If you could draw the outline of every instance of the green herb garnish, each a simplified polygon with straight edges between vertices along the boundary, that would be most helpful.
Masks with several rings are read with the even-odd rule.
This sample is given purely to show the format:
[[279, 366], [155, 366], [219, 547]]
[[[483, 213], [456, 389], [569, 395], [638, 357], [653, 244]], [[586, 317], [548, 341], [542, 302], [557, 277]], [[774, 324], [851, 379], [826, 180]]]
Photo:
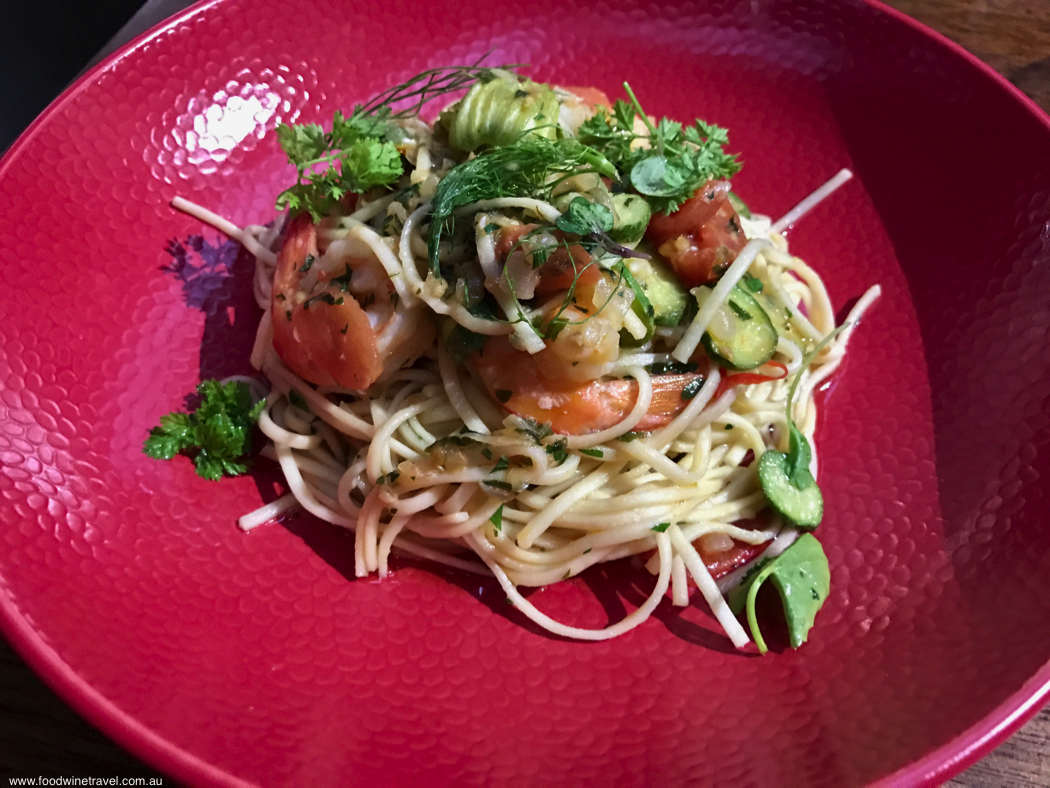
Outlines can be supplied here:
[[[597, 149], [623, 173], [626, 181], [639, 193], [647, 197], [654, 211], [673, 213], [707, 181], [731, 177], [741, 169], [735, 155], [725, 153], [723, 147], [729, 140], [725, 129], [698, 119], [691, 126], [683, 127], [680, 123], [663, 118], [653, 125], [628, 84], [623, 84], [631, 101], [616, 100], [611, 114], [603, 109], [581, 126], [578, 133], [580, 141]], [[642, 119], [645, 129], [641, 134], [635, 131], [635, 117]], [[648, 147], [632, 147], [632, 143], [638, 139], [646, 140]]]
[[681, 397], [684, 400], [692, 400], [699, 392], [705, 382], [703, 378], [696, 378], [685, 385], [682, 390]]
[[[327, 132], [318, 124], [277, 124], [277, 137], [289, 160], [297, 169], [297, 184], [278, 195], [277, 210], [289, 209], [293, 214], [305, 211], [316, 221], [329, 213], [347, 194], [364, 192], [373, 187], [390, 185], [403, 174], [402, 160], [395, 143], [404, 136], [394, 120], [417, 116], [425, 102], [470, 86], [479, 79], [490, 78], [496, 74], [495, 70], [474, 65], [446, 67], [425, 71], [386, 91], [367, 103], [356, 105], [348, 117], [337, 111], [334, 115], [331, 130]], [[395, 111], [393, 107], [407, 102], [408, 106]]]
[[567, 457], [567, 441], [563, 439], [545, 446], [546, 453], [558, 464], [563, 463]]
[[316, 222], [326, 215], [348, 194], [364, 192], [373, 187], [391, 184], [403, 173], [401, 157], [394, 143], [386, 139], [390, 131], [389, 112], [372, 115], [365, 113], [359, 104], [348, 119], [339, 111], [335, 112], [331, 131], [325, 132], [319, 124], [277, 125], [278, 139], [289, 160], [297, 169], [297, 183], [277, 196], [277, 210], [289, 209], [293, 214], [307, 211]]
[[527, 197], [548, 198], [559, 177], [596, 171], [613, 179], [617, 176], [616, 170], [600, 153], [572, 138], [552, 140], [530, 135], [511, 145], [496, 148], [453, 168], [439, 184], [432, 203], [432, 217], [428, 248], [431, 271], [437, 276], [441, 275], [439, 257], [440, 242], [456, 209], [483, 200], [511, 197]]
[[572, 200], [567, 209], [556, 221], [556, 227], [564, 232], [577, 234], [583, 236], [595, 232], [607, 232], [613, 227], [614, 219], [611, 211], [603, 205], [597, 203], [593, 203], [582, 197], [577, 197]]
[[819, 542], [812, 534], [804, 533], [778, 557], [758, 563], [729, 594], [727, 600], [732, 612], [738, 615], [746, 609], [748, 624], [753, 638], [761, 653], [766, 653], [768, 649], [759, 629], [755, 608], [755, 603], [760, 586], [768, 579], [772, 580], [781, 597], [787, 622], [791, 647], [798, 648], [805, 642], [816, 617], [830, 590], [830, 571], [828, 561]]
[[219, 480], [223, 475], [234, 476], [245, 473], [249, 467], [249, 461], [243, 458], [252, 451], [252, 428], [265, 405], [265, 399], [253, 404], [249, 387], [244, 382], [236, 381], [224, 384], [215, 380], [205, 380], [196, 389], [203, 400], [193, 413], [174, 412], [161, 417], [159, 426], [152, 429], [144, 444], [143, 452], [156, 459], [171, 459], [178, 454], [192, 456], [198, 475], [211, 480]]
[[544, 439], [553, 433], [552, 426], [548, 423], [541, 424], [532, 419], [523, 416], [520, 420], [521, 424], [516, 430], [532, 438], [537, 444], [541, 444]]
[[300, 392], [295, 389], [290, 389], [288, 393], [288, 399], [293, 406], [305, 412], [310, 412], [309, 406], [307, 401]]

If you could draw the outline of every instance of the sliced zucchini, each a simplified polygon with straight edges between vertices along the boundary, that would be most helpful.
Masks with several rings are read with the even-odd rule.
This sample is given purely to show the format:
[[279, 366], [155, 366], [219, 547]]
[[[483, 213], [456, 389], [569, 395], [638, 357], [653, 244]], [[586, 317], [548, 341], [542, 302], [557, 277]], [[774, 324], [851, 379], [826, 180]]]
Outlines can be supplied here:
[[642, 239], [651, 217], [651, 210], [648, 203], [643, 197], [633, 194], [614, 194], [612, 198], [614, 218], [613, 228], [608, 232], [609, 237], [615, 242], [623, 244], [634, 244]]
[[645, 293], [652, 306], [654, 324], [660, 326], [675, 326], [681, 322], [689, 306], [690, 296], [667, 263], [647, 245], [645, 251], [651, 255], [649, 259], [637, 258], [627, 258], [625, 263]]
[[462, 100], [443, 114], [440, 120], [447, 126], [450, 145], [461, 151], [473, 151], [484, 145], [495, 147], [512, 144], [528, 133], [552, 139], [557, 137], [560, 105], [556, 95], [549, 86], [508, 74], [486, 81], [477, 81]]
[[791, 321], [789, 312], [782, 306], [777, 303], [760, 280], [755, 277], [751, 283], [757, 283], [758, 290], [753, 290], [756, 285], [748, 286], [747, 280], [743, 284], [766, 312], [779, 336], [782, 336], [796, 344], [804, 354], [809, 352], [814, 344], [813, 340], [799, 332]]
[[778, 335], [768, 315], [755, 298], [738, 284], [731, 290], [725, 303], [703, 336], [702, 342], [709, 356], [720, 365], [736, 371], [753, 369], [770, 360], [776, 351]]

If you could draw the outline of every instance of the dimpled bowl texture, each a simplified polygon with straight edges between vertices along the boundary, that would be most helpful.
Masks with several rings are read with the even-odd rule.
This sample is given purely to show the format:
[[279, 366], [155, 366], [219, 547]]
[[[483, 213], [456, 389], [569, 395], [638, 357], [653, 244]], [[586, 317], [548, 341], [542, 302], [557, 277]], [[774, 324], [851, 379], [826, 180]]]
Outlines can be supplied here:
[[[902, 17], [866, 2], [803, 0], [583, 0], [570, 6], [548, 0], [513, 7], [470, 0], [457, 3], [228, 0], [195, 7], [98, 66], [60, 98], [6, 155], [0, 167], [0, 255], [5, 301], [0, 330], [0, 601], [5, 636], [65, 699], [108, 734], [173, 776], [198, 785], [838, 785], [938, 782], [980, 756], [1038, 707], [1050, 681], [1050, 484], [1050, 126], [1034, 107], [972, 58]], [[251, 295], [251, 261], [223, 236], [168, 206], [180, 194], [241, 224], [270, 222], [275, 194], [295, 177], [274, 139], [278, 121], [318, 121], [426, 68], [473, 61], [495, 48], [489, 62], [526, 63], [537, 80], [599, 87], [618, 97], [627, 78], [649, 113], [725, 124], [745, 165], [733, 186], [757, 211], [777, 216], [844, 166], [858, 176], [788, 233], [792, 249], [822, 273], [841, 316], [875, 282], [884, 293], [854, 334], [846, 364], [822, 397], [818, 441], [827, 513], [818, 532], [832, 566], [832, 592], [804, 648], [736, 652], [698, 601], [682, 611], [665, 601], [645, 625], [611, 642], [584, 643], [548, 636], [511, 608], [495, 582], [401, 558], [388, 580], [354, 579], [352, 535], [302, 515], [243, 535], [234, 520], [282, 490], [273, 464], [262, 460], [252, 475], [215, 484], [196, 477], [190, 461], [156, 462], [141, 454], [143, 438], [163, 413], [182, 408], [200, 378], [250, 372], [248, 353], [259, 314]], [[622, 561], [530, 595], [539, 608], [578, 626], [601, 627], [636, 607], [653, 586], [650, 575]]]

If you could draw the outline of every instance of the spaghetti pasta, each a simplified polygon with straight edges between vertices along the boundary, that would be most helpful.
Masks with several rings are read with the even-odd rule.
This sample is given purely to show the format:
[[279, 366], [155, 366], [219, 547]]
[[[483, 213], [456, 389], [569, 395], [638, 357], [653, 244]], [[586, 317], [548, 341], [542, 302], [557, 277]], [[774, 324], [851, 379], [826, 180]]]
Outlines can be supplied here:
[[[796, 431], [811, 443], [816, 423], [815, 391], [841, 362], [852, 331], [879, 293], [874, 286], [853, 307], [847, 328], [819, 347], [835, 331], [833, 306], [817, 273], [789, 252], [782, 231], [849, 178], [845, 170], [777, 222], [729, 210], [742, 242], [715, 264], [683, 300], [685, 314], [654, 326], [660, 305], [638, 309], [660, 289], [630, 268], [667, 254], [677, 275], [676, 292], [686, 293], [688, 276], [675, 263], [684, 239], [696, 245], [702, 227], [638, 252], [640, 236], [613, 243], [610, 236], [625, 210], [601, 179], [603, 166], [579, 155], [572, 166], [550, 165], [536, 190], [467, 199], [448, 211], [442, 185], [487, 153], [467, 157], [448, 143], [448, 129], [392, 120], [408, 170], [388, 186], [329, 206], [325, 217], [290, 219], [273, 228], [239, 228], [180, 198], [173, 204], [239, 240], [257, 259], [255, 294], [264, 312], [251, 362], [271, 384], [258, 423], [284, 473], [290, 493], [239, 520], [245, 531], [298, 508], [355, 533], [356, 573], [387, 575], [391, 551], [398, 550], [460, 569], [494, 575], [516, 608], [554, 634], [590, 640], [611, 638], [642, 623], [670, 588], [674, 605], [686, 605], [691, 577], [737, 647], [750, 640], [722, 597], [764, 550], [770, 558], [789, 546], [795, 532], [789, 517], [772, 515], [758, 462], [767, 451], [789, 452]], [[555, 623], [518, 591], [574, 577], [595, 564], [640, 555], [657, 579], [648, 600], [623, 620], [598, 631]], [[768, 355], [749, 366], [716, 342], [752, 329], [759, 313], [776, 313]], [[728, 186], [714, 177], [690, 198], [722, 206]], [[593, 232], [579, 232], [579, 217], [596, 217]], [[558, 128], [551, 138], [572, 139], [575, 129]], [[809, 473], [816, 474], [817, 456], [807, 445]], [[526, 79], [520, 91], [538, 95]], [[731, 299], [749, 293], [745, 307]]]

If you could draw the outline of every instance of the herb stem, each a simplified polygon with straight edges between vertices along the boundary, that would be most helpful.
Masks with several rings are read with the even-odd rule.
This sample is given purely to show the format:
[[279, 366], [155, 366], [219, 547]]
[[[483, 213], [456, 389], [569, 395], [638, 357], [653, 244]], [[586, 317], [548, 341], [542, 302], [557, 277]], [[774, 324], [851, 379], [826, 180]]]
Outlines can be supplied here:
[[647, 115], [644, 111], [629, 84], [625, 80], [624, 87], [636, 111], [649, 131], [651, 136], [657, 139], [658, 151], [662, 156], [663, 151], [662, 146], [662, 140], [657, 134], [657, 130], [652, 124]]

